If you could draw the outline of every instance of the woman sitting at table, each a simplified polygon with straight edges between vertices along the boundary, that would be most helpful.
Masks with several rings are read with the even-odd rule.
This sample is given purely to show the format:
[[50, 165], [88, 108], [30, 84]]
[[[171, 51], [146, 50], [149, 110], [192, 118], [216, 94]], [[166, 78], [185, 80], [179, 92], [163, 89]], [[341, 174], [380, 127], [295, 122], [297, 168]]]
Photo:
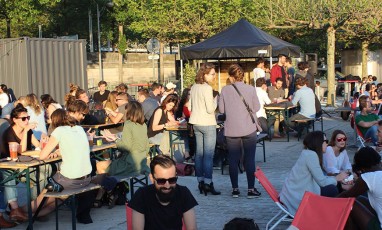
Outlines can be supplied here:
[[[85, 187], [90, 183], [92, 167], [90, 161], [90, 149], [86, 133], [81, 126], [76, 125], [76, 120], [63, 109], [58, 109], [51, 115], [52, 125], [54, 129], [45, 148], [41, 150], [39, 159], [43, 160], [56, 157], [61, 154], [62, 162], [60, 166], [60, 170], [53, 176], [55, 182], [62, 185], [64, 189], [73, 189]], [[43, 216], [54, 210], [54, 198], [48, 198], [45, 205], [39, 215]], [[34, 212], [41, 202], [44, 195], [48, 190], [44, 189], [39, 196], [36, 201], [32, 202], [32, 208]], [[80, 223], [81, 221], [85, 217], [81, 216], [77, 212], [77, 217]], [[52, 152], [55, 150], [56, 146], [59, 146], [59, 151]], [[86, 213], [86, 218], [90, 218], [89, 213]]]
[[280, 196], [280, 201], [286, 206], [288, 211], [294, 216], [306, 190], [316, 194], [329, 197], [334, 197], [339, 194], [336, 186], [338, 181], [342, 181], [349, 176], [347, 173], [343, 172], [334, 177], [330, 176], [325, 176], [322, 170], [322, 153], [326, 151], [328, 141], [324, 133], [320, 131], [314, 131], [307, 134], [303, 141], [304, 147], [300, 156], [290, 172], [284, 183]]
[[163, 153], [169, 153], [169, 141], [164, 134], [165, 128], [171, 126], [177, 126], [179, 122], [175, 121], [174, 112], [177, 106], [178, 100], [178, 95], [174, 94], [169, 94], [163, 101], [159, 107], [155, 109], [149, 121], [148, 130], [148, 134], [149, 142], [156, 145], [159, 145], [160, 151]]
[[[29, 118], [26, 107], [25, 109], [22, 104], [18, 104], [12, 111], [10, 116], [11, 120], [11, 125], [5, 132], [3, 136], [5, 151], [8, 155], [6, 156], [9, 157], [9, 144], [19, 144], [18, 154], [24, 152], [28, 150], [32, 150], [32, 146], [38, 147], [40, 143], [33, 134], [32, 130], [37, 127], [35, 123], [29, 123]], [[6, 186], [4, 189], [6, 201], [9, 203], [11, 209], [10, 218], [11, 220], [21, 222], [29, 220], [27, 216], [18, 205], [17, 200], [17, 189], [13, 187]], [[15, 186], [17, 181], [12, 180], [4, 184], [6, 185]], [[10, 175], [6, 171], [2, 171], [3, 177], [7, 177]]]
[[44, 94], [40, 96], [41, 102], [42, 105], [45, 110], [46, 119], [46, 123], [49, 124], [51, 123], [51, 116], [53, 112], [57, 109], [61, 109], [63, 107], [53, 99], [51, 95], [47, 94]]
[[144, 121], [144, 113], [141, 104], [133, 100], [126, 105], [126, 120], [123, 128], [122, 137], [118, 138], [116, 134], [107, 133], [105, 137], [110, 140], [115, 141], [118, 149], [122, 151], [122, 156], [119, 158], [112, 161], [109, 160], [97, 162], [97, 172], [100, 174], [107, 173], [112, 176], [117, 175], [130, 176], [139, 173], [148, 175], [150, 171], [147, 165], [147, 161], [146, 156], [149, 150], [149, 143], [147, 135], [147, 127]]
[[323, 168], [327, 174], [327, 175], [332, 176], [342, 172], [350, 173], [352, 168], [349, 159], [346, 149], [346, 142], [347, 138], [345, 134], [342, 130], [335, 130], [332, 135], [326, 151], [323, 155]]
[[26, 97], [25, 103], [24, 105], [27, 110], [30, 117], [29, 123], [36, 123], [36, 127], [33, 131], [34, 136], [38, 139], [36, 140], [41, 140], [42, 137], [47, 135], [47, 131], [44, 111], [38, 100], [37, 96], [34, 94], [28, 94]]

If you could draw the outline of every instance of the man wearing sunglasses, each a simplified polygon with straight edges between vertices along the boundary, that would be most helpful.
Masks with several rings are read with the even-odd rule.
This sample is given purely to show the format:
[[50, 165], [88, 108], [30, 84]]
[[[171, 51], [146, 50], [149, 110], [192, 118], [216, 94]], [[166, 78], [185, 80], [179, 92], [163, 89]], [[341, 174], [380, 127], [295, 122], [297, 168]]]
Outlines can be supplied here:
[[176, 172], [175, 161], [169, 157], [164, 155], [158, 155], [152, 159], [150, 166], [151, 171], [150, 178], [153, 184], [139, 189], [132, 198], [129, 204], [133, 211], [132, 216], [132, 225], [133, 229], [145, 230], [150, 229], [156, 230], [177, 229], [182, 229], [182, 219], [187, 230], [196, 229], [196, 223], [194, 207], [199, 204], [197, 202], [187, 187], [178, 185], [176, 184], [177, 180]]

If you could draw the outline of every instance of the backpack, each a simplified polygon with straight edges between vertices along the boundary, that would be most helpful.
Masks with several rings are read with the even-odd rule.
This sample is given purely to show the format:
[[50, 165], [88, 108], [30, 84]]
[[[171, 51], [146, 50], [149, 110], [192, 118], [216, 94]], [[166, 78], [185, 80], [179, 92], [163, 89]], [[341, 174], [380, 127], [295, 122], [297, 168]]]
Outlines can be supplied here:
[[233, 219], [226, 224], [225, 225], [223, 230], [260, 230], [260, 229], [253, 219], [245, 218], [237, 218], [237, 217]]

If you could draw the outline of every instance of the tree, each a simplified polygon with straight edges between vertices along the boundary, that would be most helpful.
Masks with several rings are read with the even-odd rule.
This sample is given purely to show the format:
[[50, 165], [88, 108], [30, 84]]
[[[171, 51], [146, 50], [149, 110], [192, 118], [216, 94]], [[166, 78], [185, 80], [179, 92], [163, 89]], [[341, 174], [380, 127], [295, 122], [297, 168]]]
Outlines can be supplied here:
[[5, 37], [9, 38], [11, 37], [30, 36], [37, 35], [38, 27], [37, 25], [41, 24], [45, 25], [49, 23], [49, 19], [50, 15], [46, 14], [46, 9], [55, 6], [59, 0], [20, 0], [14, 1], [0, 0], [0, 19], [6, 22], [2, 24], [5, 26], [5, 30], [0, 30], [1, 31], [6, 31], [4, 35], [0, 33], [0, 37]]
[[[322, 1], [308, 0], [304, 1], [298, 0], [278, 0], [269, 2], [269, 7], [265, 16], [268, 20], [269, 28], [294, 29], [300, 28], [325, 30], [327, 37], [327, 53], [328, 75], [328, 105], [334, 105], [335, 89], [334, 90], [335, 80], [335, 56], [336, 30], [343, 27], [347, 23], [355, 19], [355, 12], [365, 12], [365, 6], [368, 4], [366, 0], [353, 1], [343, 0], [320, 0]], [[295, 6], [295, 8], [290, 6]]]

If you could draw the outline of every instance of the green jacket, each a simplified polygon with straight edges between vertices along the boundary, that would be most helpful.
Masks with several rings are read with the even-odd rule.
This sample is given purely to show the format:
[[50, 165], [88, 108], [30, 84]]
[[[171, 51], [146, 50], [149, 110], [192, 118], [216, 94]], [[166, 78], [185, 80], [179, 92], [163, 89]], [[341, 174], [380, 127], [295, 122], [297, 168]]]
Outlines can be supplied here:
[[137, 123], [134, 123], [129, 120], [124, 123], [122, 138], [116, 142], [117, 144], [117, 148], [122, 151], [122, 155], [120, 158], [113, 160], [109, 168], [109, 174], [113, 176], [113, 175], [117, 175], [130, 176], [137, 174], [143, 174], [147, 175], [151, 172], [147, 164], [147, 154], [149, 150], [149, 143], [147, 135], [147, 128], [146, 124], [141, 125]]

